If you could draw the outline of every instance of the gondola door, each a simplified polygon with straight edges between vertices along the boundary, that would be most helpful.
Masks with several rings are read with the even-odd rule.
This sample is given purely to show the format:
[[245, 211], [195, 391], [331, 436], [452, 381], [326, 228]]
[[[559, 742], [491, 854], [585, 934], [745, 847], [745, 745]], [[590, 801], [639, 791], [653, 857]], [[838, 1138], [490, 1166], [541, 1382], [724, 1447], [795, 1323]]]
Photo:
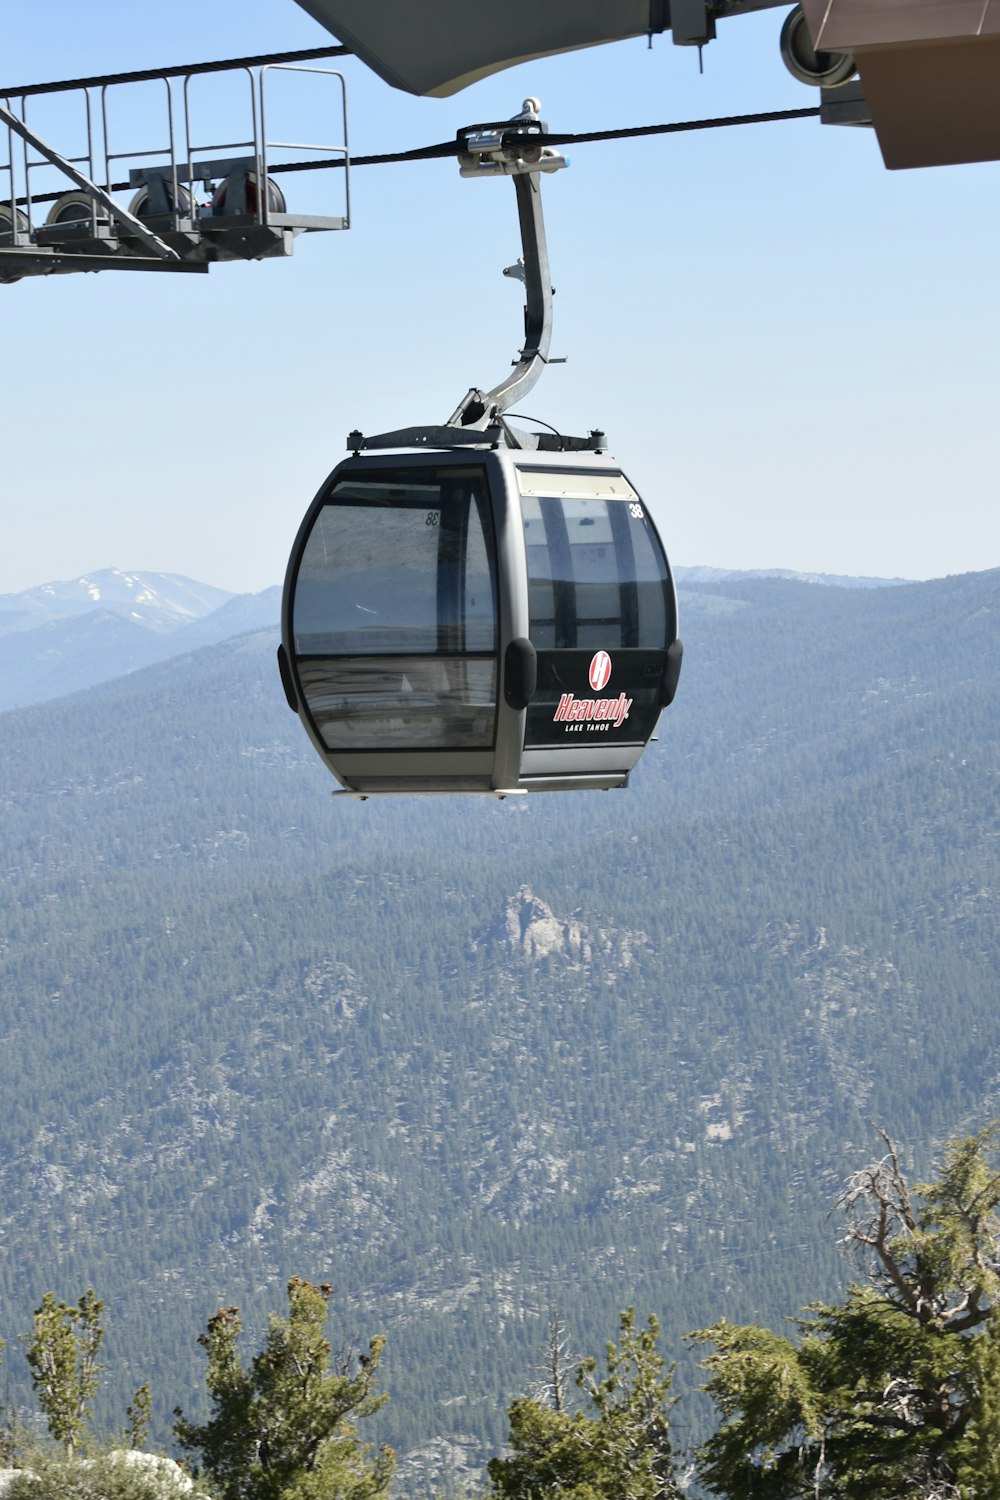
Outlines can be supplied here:
[[362, 458], [340, 465], [307, 517], [293, 556], [286, 593], [290, 600], [285, 635], [291, 646], [304, 721], [326, 762], [347, 788], [361, 790], [490, 788], [496, 730], [498, 623], [495, 544], [486, 476], [483, 466], [416, 463], [394, 470]]
[[662, 704], [661, 690], [668, 651], [677, 634], [675, 595], [664, 550], [641, 499], [620, 471], [530, 469], [518, 467], [527, 567], [530, 637], [538, 655], [537, 687], [526, 717], [522, 777], [550, 777], [561, 772], [606, 777], [610, 786], [624, 781], [655, 729]]

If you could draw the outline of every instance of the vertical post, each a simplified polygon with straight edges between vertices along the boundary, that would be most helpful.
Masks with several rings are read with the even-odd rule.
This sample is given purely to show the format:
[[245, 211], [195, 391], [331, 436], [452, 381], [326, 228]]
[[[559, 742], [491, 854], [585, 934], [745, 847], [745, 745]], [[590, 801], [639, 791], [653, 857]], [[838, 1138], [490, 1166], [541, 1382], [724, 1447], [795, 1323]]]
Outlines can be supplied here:
[[517, 364], [507, 378], [486, 394], [486, 406], [500, 414], [516, 402], [534, 386], [547, 359], [551, 338], [553, 298], [542, 209], [540, 173], [527, 172], [513, 176], [513, 180], [517, 201], [523, 256], [526, 298], [525, 313], [525, 341]]

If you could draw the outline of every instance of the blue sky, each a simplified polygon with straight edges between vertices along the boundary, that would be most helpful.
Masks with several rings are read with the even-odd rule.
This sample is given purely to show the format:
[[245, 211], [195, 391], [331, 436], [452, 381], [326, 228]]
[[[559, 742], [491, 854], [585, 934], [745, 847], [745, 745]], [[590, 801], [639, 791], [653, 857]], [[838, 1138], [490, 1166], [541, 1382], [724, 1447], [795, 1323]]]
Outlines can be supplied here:
[[[523, 408], [568, 432], [603, 427], [614, 453], [654, 510], [675, 563], [925, 578], [1000, 565], [997, 459], [998, 315], [996, 281], [1000, 164], [888, 174], [871, 131], [828, 129], [807, 121], [573, 148], [570, 167], [543, 184], [556, 304], [553, 352], [569, 362], [548, 370]], [[216, 267], [205, 277], [108, 274], [41, 279], [0, 288], [4, 361], [1, 593], [110, 566], [178, 572], [236, 591], [280, 583], [298, 520], [355, 426], [371, 431], [445, 418], [470, 385], [494, 385], [521, 342], [521, 289], [499, 274], [519, 253], [513, 191], [507, 181], [463, 182], [451, 161], [354, 170], [351, 231], [300, 238], [291, 260]], [[696, 51], [673, 47], [668, 37], [604, 47], [507, 70], [448, 100], [418, 100], [394, 91], [354, 59], [344, 59], [353, 153], [366, 155], [444, 140], [469, 121], [509, 117], [534, 93], [552, 129], [571, 132], [808, 105], [815, 97], [787, 75], [777, 53], [782, 10], [722, 22], [700, 77]], [[328, 35], [290, 0], [173, 0], [169, 7], [52, 0], [45, 6], [8, 7], [1, 86], [321, 45]], [[223, 95], [209, 123], [225, 131]]]

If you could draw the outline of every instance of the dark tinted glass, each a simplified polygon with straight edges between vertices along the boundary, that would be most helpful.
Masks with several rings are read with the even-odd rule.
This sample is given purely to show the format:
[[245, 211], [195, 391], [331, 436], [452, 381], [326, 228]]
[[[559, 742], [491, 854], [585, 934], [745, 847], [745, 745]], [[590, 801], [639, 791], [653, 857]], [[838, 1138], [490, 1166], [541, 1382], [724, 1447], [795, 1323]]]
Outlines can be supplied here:
[[567, 649], [664, 648], [667, 628], [667, 572], [665, 559], [639, 500], [537, 495], [522, 495], [529, 589], [530, 636], [537, 649]]
[[356, 659], [313, 659], [300, 662], [300, 679], [312, 716], [328, 749], [489, 748], [493, 741], [496, 694], [496, 659], [393, 657], [365, 657]]
[[300, 682], [309, 710], [329, 750], [489, 748], [493, 743], [497, 692], [497, 625], [495, 553], [485, 474], [471, 467], [341, 479], [318, 514], [301, 557], [292, 606], [292, 625]]
[[293, 625], [296, 649], [299, 654], [492, 653], [496, 651], [496, 596], [493, 542], [483, 472], [450, 470], [418, 477], [345, 480], [337, 485], [317, 518], [304, 550], [295, 587]]

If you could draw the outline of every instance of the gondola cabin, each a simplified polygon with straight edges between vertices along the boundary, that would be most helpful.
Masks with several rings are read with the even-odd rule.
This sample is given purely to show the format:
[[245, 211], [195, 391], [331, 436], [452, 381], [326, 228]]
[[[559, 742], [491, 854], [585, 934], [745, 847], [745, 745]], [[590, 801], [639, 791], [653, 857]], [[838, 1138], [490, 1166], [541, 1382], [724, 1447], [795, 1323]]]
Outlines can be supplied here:
[[284, 593], [280, 663], [285, 692], [322, 758], [345, 790], [357, 796], [397, 793], [483, 793], [501, 796], [546, 790], [623, 787], [675, 691], [680, 660], [675, 593], [666, 555], [644, 504], [615, 461], [602, 455], [529, 451], [484, 446], [401, 454], [363, 453], [344, 460], [323, 485], [302, 524], [289, 561]]

